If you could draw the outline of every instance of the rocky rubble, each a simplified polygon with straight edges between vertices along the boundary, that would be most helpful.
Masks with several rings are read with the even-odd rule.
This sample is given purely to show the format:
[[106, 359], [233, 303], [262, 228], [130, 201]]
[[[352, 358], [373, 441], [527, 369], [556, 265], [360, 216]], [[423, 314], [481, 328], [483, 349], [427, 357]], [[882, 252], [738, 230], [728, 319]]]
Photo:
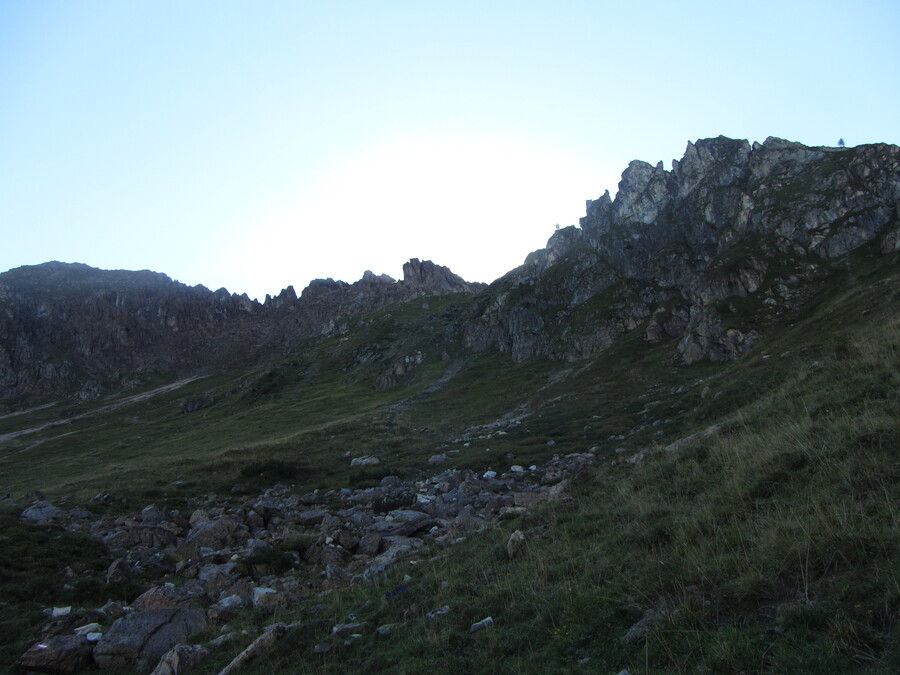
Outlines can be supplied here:
[[185, 652], [193, 637], [209, 626], [222, 625], [247, 607], [271, 613], [298, 605], [303, 599], [339, 585], [378, 582], [387, 569], [403, 560], [431, 554], [435, 547], [451, 545], [505, 517], [522, 514], [540, 504], [568, 498], [572, 477], [595, 461], [592, 453], [557, 455], [543, 467], [512, 467], [504, 473], [449, 469], [417, 481], [388, 476], [376, 487], [298, 493], [281, 484], [252, 497], [207, 495], [196, 500], [192, 513], [164, 512], [152, 504], [131, 515], [86, 517], [77, 508], [66, 512], [43, 500], [23, 510], [22, 517], [40, 525], [61, 524], [69, 530], [84, 532], [104, 542], [119, 557], [107, 573], [110, 579], [140, 574], [157, 580], [129, 605], [119, 602], [96, 610], [80, 609], [47, 626], [39, 641], [20, 657], [19, 667], [33, 672], [70, 673], [93, 663], [102, 669], [149, 669], [159, 662], [157, 672], [172, 672], [172, 664], [192, 662], [225, 640], [218, 639]]

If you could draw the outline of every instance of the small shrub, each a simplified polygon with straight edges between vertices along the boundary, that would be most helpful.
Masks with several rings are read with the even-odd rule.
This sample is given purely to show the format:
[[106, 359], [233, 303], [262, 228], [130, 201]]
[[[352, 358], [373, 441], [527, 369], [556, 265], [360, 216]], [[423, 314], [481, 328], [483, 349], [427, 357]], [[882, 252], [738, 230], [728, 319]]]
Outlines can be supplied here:
[[248, 478], [266, 478], [274, 480], [284, 480], [296, 478], [302, 473], [300, 467], [294, 463], [277, 460], [265, 460], [248, 464], [243, 467], [240, 472], [241, 476]]

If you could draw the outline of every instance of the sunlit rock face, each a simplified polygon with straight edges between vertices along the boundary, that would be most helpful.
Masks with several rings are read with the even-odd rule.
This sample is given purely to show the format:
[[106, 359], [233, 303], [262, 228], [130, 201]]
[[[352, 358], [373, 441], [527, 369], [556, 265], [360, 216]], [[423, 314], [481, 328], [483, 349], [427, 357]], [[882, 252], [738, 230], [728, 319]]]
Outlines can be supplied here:
[[847, 148], [813, 148], [771, 137], [761, 144], [721, 137], [688, 144], [684, 157], [669, 170], [634, 160], [624, 172], [614, 201], [608, 194], [589, 202], [580, 228], [557, 230], [545, 249], [529, 255], [524, 265], [492, 284], [483, 312], [466, 329], [466, 345], [476, 350], [495, 348], [519, 361], [539, 354], [572, 361], [592, 355], [633, 330], [643, 330], [647, 341], [676, 340], [678, 357], [689, 363], [703, 358], [732, 359], [746, 350], [768, 323], [810, 295], [816, 281], [872, 242], [884, 254], [900, 249], [898, 226], [900, 148], [882, 144]]

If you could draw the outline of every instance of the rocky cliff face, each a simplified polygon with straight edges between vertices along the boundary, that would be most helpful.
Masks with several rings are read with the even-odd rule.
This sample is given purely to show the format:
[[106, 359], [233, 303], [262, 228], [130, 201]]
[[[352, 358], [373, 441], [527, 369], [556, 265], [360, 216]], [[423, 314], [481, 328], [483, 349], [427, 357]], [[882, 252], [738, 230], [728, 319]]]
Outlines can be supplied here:
[[467, 283], [444, 267], [414, 259], [405, 265], [402, 282], [367, 272], [361, 280], [352, 284], [330, 280], [314, 280], [298, 298], [292, 286], [262, 303], [221, 290], [213, 292], [201, 286], [189, 287], [154, 272], [105, 271], [78, 264], [51, 263], [15, 269], [0, 275], [0, 398], [9, 399], [30, 395], [68, 395], [90, 398], [109, 388], [120, 387], [148, 375], [184, 376], [206, 368], [246, 365], [290, 351], [312, 336], [339, 331], [342, 318], [421, 295], [480, 291], [485, 285]]
[[761, 145], [721, 137], [690, 143], [682, 160], [673, 162], [672, 171], [635, 160], [623, 174], [615, 201], [608, 194], [589, 202], [580, 226], [556, 231], [545, 249], [531, 254], [523, 265], [492, 285], [476, 319], [466, 329], [466, 344], [477, 351], [494, 347], [518, 360], [540, 355], [575, 360], [603, 350], [626, 333], [640, 328], [649, 342], [676, 338], [678, 355], [688, 363], [704, 358], [729, 359], [747, 350], [762, 327], [807, 297], [818, 279], [867, 245], [886, 255], [900, 246], [900, 147], [877, 144], [855, 148], [812, 148], [770, 137]]
[[151, 373], [175, 375], [200, 369], [217, 361], [233, 365], [258, 357], [269, 327], [261, 305], [244, 296], [232, 295], [223, 290], [212, 292], [201, 286], [191, 288], [153, 272], [104, 271], [77, 264], [49, 263], [37, 266], [19, 268], [0, 275], [0, 392], [5, 399], [30, 394], [65, 394], [77, 389], [79, 397], [92, 397], [108, 386], [127, 384], [130, 379]]

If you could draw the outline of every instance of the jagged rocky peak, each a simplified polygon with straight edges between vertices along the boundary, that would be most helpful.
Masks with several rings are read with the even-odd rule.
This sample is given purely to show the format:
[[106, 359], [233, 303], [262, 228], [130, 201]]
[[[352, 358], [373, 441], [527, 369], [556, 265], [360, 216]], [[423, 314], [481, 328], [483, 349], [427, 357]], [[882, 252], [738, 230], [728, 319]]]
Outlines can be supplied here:
[[[897, 158], [896, 146], [876, 145], [853, 148], [813, 148], [771, 137], [762, 144], [720, 137], [689, 143], [682, 161], [674, 161], [672, 171], [635, 160], [624, 172], [614, 202], [607, 195], [589, 203], [581, 225], [595, 240], [616, 229], [621, 237], [638, 241], [652, 254], [676, 242], [685, 244], [707, 259], [720, 253], [749, 233], [778, 232], [803, 248], [828, 258], [845, 254], [849, 249], [839, 241], [828, 245], [822, 237], [812, 235], [830, 222], [835, 222], [834, 213], [839, 209], [854, 215], [865, 232], [855, 237], [855, 244], [872, 238], [890, 220], [898, 186], [894, 175]], [[878, 213], [866, 216], [871, 207]]]
[[297, 295], [293, 286], [290, 285], [285, 288], [276, 296], [274, 298], [267, 294], [264, 302], [264, 306], [277, 309], [294, 307], [298, 299]]
[[449, 268], [438, 265], [429, 260], [421, 261], [415, 257], [403, 265], [403, 284], [422, 293], [431, 293], [435, 294], [461, 292], [476, 292], [485, 288], [486, 284], [467, 282], [461, 277], [453, 273]]
[[331, 278], [319, 279], [312, 280], [302, 292], [300, 297], [304, 300], [310, 300], [331, 294], [337, 292], [349, 286], [347, 283], [339, 280], [337, 281]]
[[[542, 271], [546, 269], [558, 261], [564, 253], [570, 249], [582, 236], [582, 229], [572, 225], [555, 231], [548, 241], [546, 247], [529, 253], [525, 261], [525, 267]], [[609, 195], [607, 190], [605, 197], [609, 199]], [[590, 208], [590, 200], [587, 207]]]
[[392, 285], [396, 283], [396, 280], [389, 275], [385, 274], [376, 275], [375, 273], [370, 270], [366, 270], [361, 278], [356, 284], [374, 286], [383, 285]]
[[[256, 357], [258, 345], [247, 346], [245, 339], [258, 331], [260, 305], [245, 296], [229, 295], [223, 288], [215, 293], [202, 286], [189, 287], [162, 274], [148, 271], [99, 270], [82, 264], [54, 263], [23, 267], [0, 274], [0, 399], [31, 395], [59, 395], [83, 390], [98, 393], [105, 388], [140, 379], [141, 374], [153, 373], [182, 374], [210, 366], [243, 363]], [[222, 328], [230, 326], [227, 339]]]
[[[688, 143], [684, 156], [667, 172], [662, 165], [633, 160], [624, 171], [615, 200], [607, 193], [588, 202], [580, 226], [556, 231], [544, 249], [530, 254], [525, 264], [494, 284], [484, 310], [466, 329], [466, 344], [477, 351], [494, 347], [518, 360], [540, 355], [571, 360], [587, 357], [610, 346], [629, 331], [644, 329], [648, 341], [678, 338], [677, 354], [685, 361], [735, 358], [751, 346], [764, 325], [798, 304], [838, 259], [872, 242], [883, 254], [900, 250], [900, 147], [882, 144], [843, 148], [810, 147], [776, 138], [753, 144], [720, 136]], [[733, 298], [749, 298], [743, 306], [756, 308], [739, 319], [727, 313]]]

